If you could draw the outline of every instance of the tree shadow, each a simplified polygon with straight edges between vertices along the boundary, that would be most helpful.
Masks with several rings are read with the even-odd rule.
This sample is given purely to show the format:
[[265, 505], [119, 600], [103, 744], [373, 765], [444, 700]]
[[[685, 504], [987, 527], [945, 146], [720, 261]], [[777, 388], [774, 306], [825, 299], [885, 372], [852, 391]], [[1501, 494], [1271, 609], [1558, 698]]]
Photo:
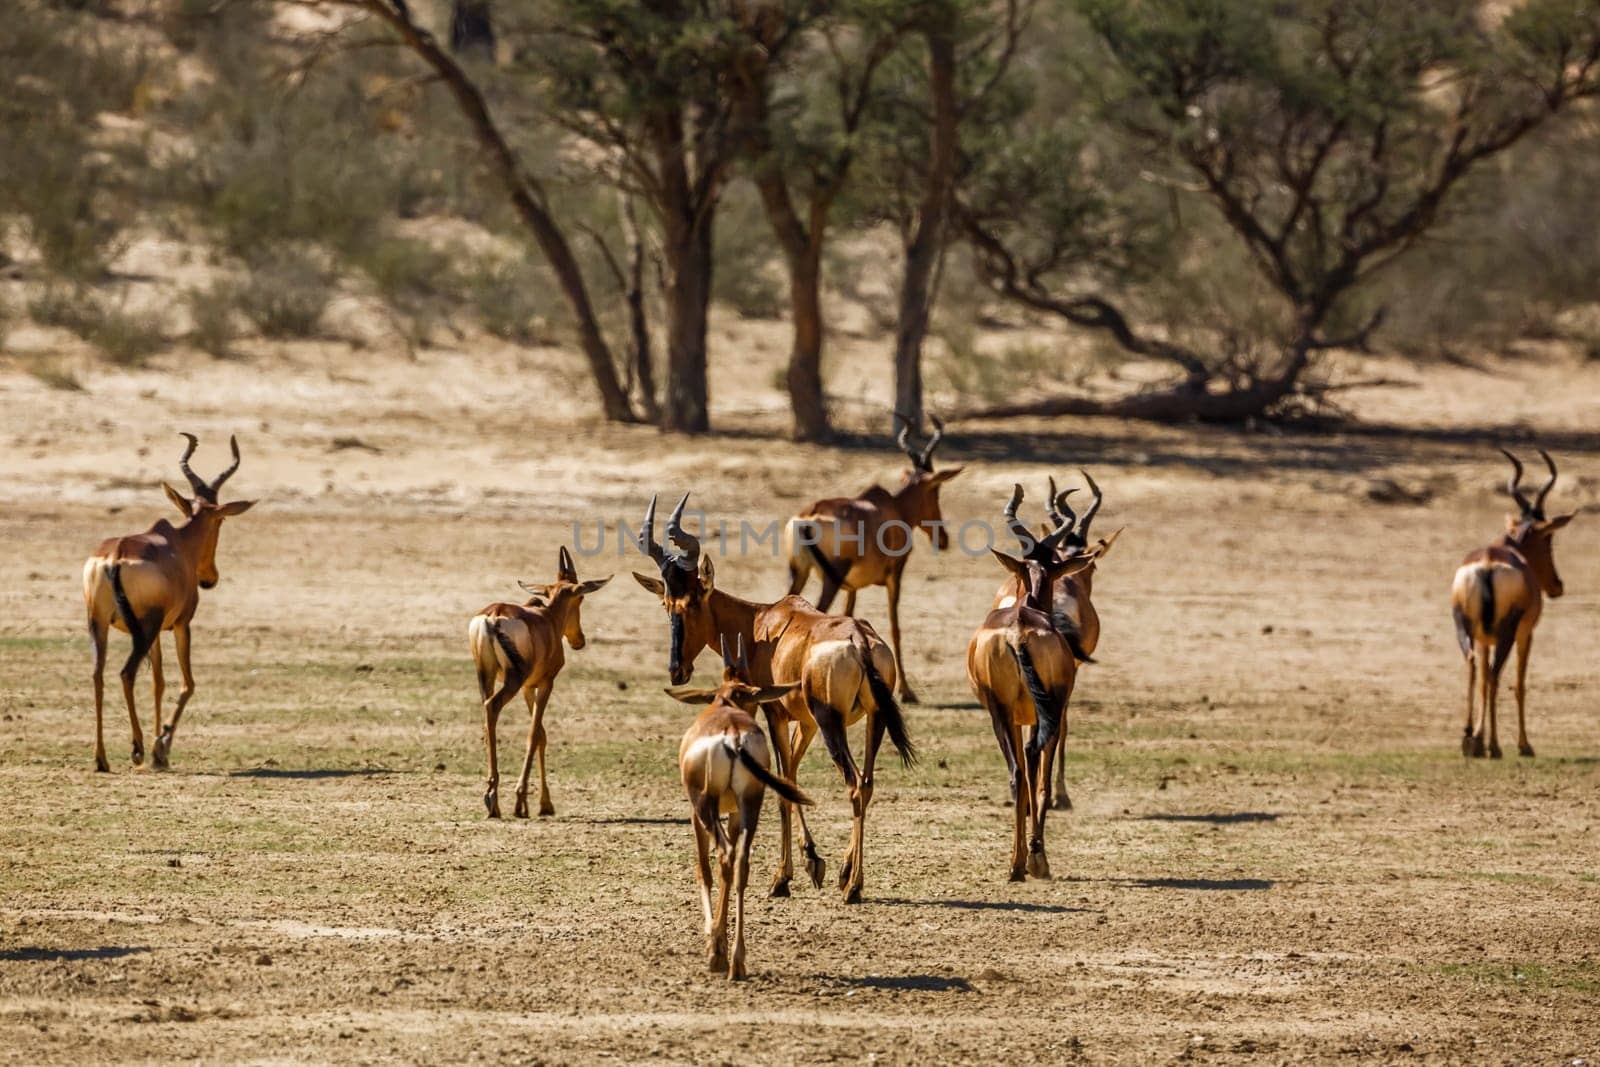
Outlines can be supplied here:
[[964, 977], [923, 974], [918, 975], [846, 977], [831, 975], [813, 975], [813, 979], [855, 988], [924, 992], [971, 992], [975, 990], [970, 981]]
[[639, 816], [637, 817], [593, 817], [575, 820], [588, 825], [638, 825], [642, 826], [661, 825], [688, 826], [692, 821], [687, 817], [659, 817]]
[[246, 778], [305, 780], [334, 779], [388, 775], [397, 773], [389, 768], [334, 769], [327, 768], [287, 769], [260, 767], [229, 772], [229, 777]]
[[883, 898], [872, 901], [881, 905], [908, 907], [935, 907], [974, 911], [995, 911], [1049, 914], [1098, 913], [1098, 909], [1070, 906], [1019, 901], [954, 899], [943, 898], [932, 899]]
[[42, 961], [65, 962], [104, 959], [115, 959], [133, 955], [150, 953], [151, 949], [147, 946], [101, 946], [92, 948], [76, 949], [52, 949], [36, 947], [25, 947], [0, 950], [0, 961], [18, 962], [23, 961]]
[[1246, 811], [1196, 814], [1149, 814], [1136, 817], [1141, 821], [1151, 821], [1185, 823], [1201, 823], [1213, 825], [1222, 825], [1275, 822], [1281, 817], [1278, 813]]

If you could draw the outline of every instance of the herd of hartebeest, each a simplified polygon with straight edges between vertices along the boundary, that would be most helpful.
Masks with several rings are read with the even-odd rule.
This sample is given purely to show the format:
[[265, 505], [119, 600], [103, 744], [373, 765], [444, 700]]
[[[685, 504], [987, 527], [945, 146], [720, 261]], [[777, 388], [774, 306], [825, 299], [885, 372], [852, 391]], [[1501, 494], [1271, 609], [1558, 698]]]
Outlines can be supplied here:
[[[791, 818], [799, 817], [806, 875], [820, 889], [825, 870], [802, 811], [811, 802], [795, 783], [800, 762], [818, 733], [848, 787], [854, 824], [836, 879], [847, 902], [859, 901], [863, 891], [865, 822], [878, 750], [886, 735], [905, 764], [917, 757], [900, 704], [915, 702], [902, 666], [899, 597], [913, 529], [922, 529], [941, 549], [947, 543], [938, 490], [962, 469], [932, 467], [944, 428], [918, 449], [903, 429], [897, 440], [911, 462], [897, 491], [874, 485], [856, 498], [819, 500], [785, 528], [791, 592], [772, 603], [742, 599], [715, 585], [713, 561], [682, 522], [687, 493], [665, 523], [663, 544], [655, 537], [655, 499], [648, 505], [636, 543], [658, 572], [633, 576], [660, 599], [669, 619], [668, 694], [685, 703], [705, 705], [683, 737], [678, 758], [693, 828], [710, 966], [737, 979], [745, 974], [742, 914], [750, 850], [766, 788], [780, 795], [781, 851], [771, 895], [787, 897], [792, 876]], [[968, 646], [968, 680], [990, 719], [1008, 771], [1015, 816], [1009, 878], [1049, 878], [1043, 827], [1049, 808], [1070, 806], [1063, 777], [1051, 789], [1051, 774], [1079, 664], [1092, 661], [1100, 624], [1091, 600], [1093, 570], [1117, 537], [1090, 541], [1090, 526], [1103, 501], [1098, 485], [1082, 471], [1094, 501], [1079, 519], [1051, 479], [1046, 524], [1035, 534], [1017, 515], [1024, 491], [1017, 485], [1001, 514], [1020, 547], [1017, 556], [993, 551], [1006, 576]], [[180, 464], [193, 496], [162, 485], [183, 519], [158, 521], [143, 533], [105, 540], [84, 565], [84, 594], [94, 658], [96, 770], [109, 771], [103, 740], [103, 674], [111, 627], [129, 633], [133, 648], [119, 675], [131, 725], [133, 764], [145, 758], [133, 687], [141, 660], [151, 660], [154, 713], [153, 766], [167, 767], [177, 725], [195, 690], [190, 663], [190, 627], [200, 594], [219, 580], [215, 559], [222, 520], [250, 509], [252, 501], [221, 502], [219, 492], [240, 463], [238, 444], [231, 440], [232, 465], [209, 483], [189, 467], [198, 442], [189, 434]], [[1452, 613], [1469, 676], [1463, 755], [1498, 757], [1496, 698], [1500, 674], [1515, 644], [1519, 752], [1532, 757], [1524, 716], [1527, 657], [1544, 596], [1562, 596], [1551, 541], [1574, 515], [1547, 516], [1544, 505], [1557, 477], [1555, 462], [1540, 450], [1550, 476], [1531, 501], [1522, 490], [1523, 465], [1513, 456], [1509, 491], [1518, 508], [1501, 537], [1462, 560], [1452, 587]], [[496, 724], [501, 709], [521, 692], [530, 710], [529, 733], [513, 814], [526, 818], [533, 759], [540, 760], [539, 814], [554, 814], [546, 777], [544, 712], [567, 648], [582, 649], [581, 605], [610, 579], [581, 580], [567, 547], [560, 548], [554, 582], [522, 585], [530, 597], [523, 603], [493, 603], [472, 617], [468, 630], [485, 720], [488, 815], [499, 818]], [[885, 585], [892, 644], [852, 614], [858, 589]], [[163, 675], [159, 636], [170, 629], [183, 682], [170, 722], [162, 723]], [[690, 688], [694, 660], [708, 647], [719, 649], [723, 671], [716, 687]], [[815, 569], [824, 582], [816, 606], [798, 595]], [[863, 758], [857, 763], [846, 731], [864, 721]], [[720, 896], [713, 906], [712, 851], [720, 866]], [[847, 594], [844, 615], [826, 613], [840, 590]], [[763, 711], [771, 739], [752, 716]]]

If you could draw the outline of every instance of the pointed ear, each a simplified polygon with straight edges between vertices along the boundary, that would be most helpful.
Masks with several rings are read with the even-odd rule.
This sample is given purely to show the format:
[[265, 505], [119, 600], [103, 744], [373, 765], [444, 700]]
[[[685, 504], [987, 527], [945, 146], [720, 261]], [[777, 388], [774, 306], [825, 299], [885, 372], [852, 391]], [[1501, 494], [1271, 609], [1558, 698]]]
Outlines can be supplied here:
[[688, 704], [710, 704], [716, 697], [717, 691], [682, 686], [663, 689], [666, 694], [681, 702]]
[[1549, 532], [1552, 533], [1566, 526], [1578, 513], [1574, 512], [1551, 519], [1547, 521], [1544, 528]]
[[649, 591], [659, 596], [664, 595], [664, 583], [658, 578], [652, 577], [636, 572], [630, 572], [639, 584]]
[[1108, 554], [1111, 548], [1126, 527], [1120, 527], [1107, 538], [1099, 539], [1098, 546], [1097, 556], [1101, 558]]
[[191, 514], [192, 502], [163, 480], [162, 487], [170, 501], [187, 517]]
[[231, 517], [239, 515], [251, 509], [257, 501], [233, 501], [221, 506], [220, 511], [226, 517]]
[[996, 549], [990, 548], [991, 552], [1000, 563], [1011, 573], [1027, 582], [1027, 570], [1025, 562], [1010, 556]]
[[516, 582], [523, 590], [531, 595], [548, 599], [550, 595], [550, 586], [546, 584], [542, 584], [530, 583], [519, 580]]
[[801, 683], [795, 682], [764, 687], [757, 689], [753, 699], [758, 703], [765, 703], [778, 700], [789, 693], [800, 687]]
[[711, 591], [714, 586], [714, 566], [710, 556], [702, 556], [699, 568], [699, 576], [707, 592]]
[[943, 469], [936, 472], [933, 477], [932, 482], [935, 485], [941, 485], [958, 475], [964, 470], [964, 466], [958, 466], [956, 467]]
[[1080, 573], [1096, 563], [1101, 553], [1097, 550], [1086, 554], [1052, 562], [1047, 569], [1047, 576], [1050, 581], [1054, 581], [1059, 578]]
[[610, 581], [612, 576], [604, 577], [606, 578], [584, 581], [579, 584], [579, 595], [586, 596], [595, 593], [606, 585]]

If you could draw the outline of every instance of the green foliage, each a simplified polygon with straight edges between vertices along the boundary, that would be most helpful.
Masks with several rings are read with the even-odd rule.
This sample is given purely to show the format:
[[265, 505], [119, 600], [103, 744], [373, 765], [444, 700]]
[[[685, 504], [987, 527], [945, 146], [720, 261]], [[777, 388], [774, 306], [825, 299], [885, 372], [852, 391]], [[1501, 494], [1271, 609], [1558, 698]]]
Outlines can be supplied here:
[[236, 286], [226, 281], [217, 281], [206, 287], [191, 289], [185, 293], [185, 300], [192, 322], [191, 340], [197, 347], [219, 359], [231, 358], [234, 354], [232, 344], [237, 335], [236, 322], [239, 300]]
[[278, 246], [266, 250], [249, 261], [249, 273], [235, 291], [238, 308], [265, 337], [276, 339], [317, 337], [320, 320], [329, 302], [335, 278], [330, 270], [313, 254], [288, 246]]
[[476, 314], [481, 325], [489, 334], [518, 345], [529, 346], [550, 342], [548, 322], [537, 296], [547, 291], [550, 279], [525, 259], [475, 259], [461, 276], [461, 283], [467, 303]]
[[777, 247], [765, 222], [760, 204], [750, 186], [741, 184], [724, 193], [714, 234], [713, 298], [749, 319], [778, 319], [788, 310], [788, 297]]
[[50, 286], [33, 297], [28, 304], [29, 316], [39, 324], [66, 329], [82, 338], [113, 363], [125, 366], [140, 366], [152, 355], [167, 346], [163, 317], [153, 311], [130, 311], [122, 301], [115, 303], [82, 287]]

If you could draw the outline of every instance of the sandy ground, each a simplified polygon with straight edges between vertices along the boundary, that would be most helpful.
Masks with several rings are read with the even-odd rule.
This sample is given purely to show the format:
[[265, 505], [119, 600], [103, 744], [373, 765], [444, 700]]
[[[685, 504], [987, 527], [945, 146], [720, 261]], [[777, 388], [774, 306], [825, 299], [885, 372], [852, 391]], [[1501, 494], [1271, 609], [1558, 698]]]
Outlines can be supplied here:
[[[1563, 459], [1562, 508], [1600, 500], [1600, 367], [1519, 363], [1404, 370], [1417, 387], [1351, 397], [1367, 416], [1415, 432], [1274, 436], [1077, 421], [956, 428], [942, 458], [968, 467], [944, 496], [950, 519], [994, 518], [1009, 485], [1088, 466], [1108, 492], [1102, 527], [1128, 526], [1095, 585], [1104, 628], [1098, 663], [1081, 673], [1067, 756], [1076, 809], [1051, 823], [1052, 882], [1007, 883], [1009, 820], [1001, 758], [964, 681], [963, 650], [1001, 575], [993, 562], [917, 549], [905, 598], [908, 672], [924, 698], [909, 720], [926, 759], [913, 771], [885, 761], [868, 827], [866, 903], [847, 909], [831, 887], [766, 899], [777, 843], [774, 811], [759, 834], [750, 907], [750, 982], [735, 986], [703, 972], [691, 843], [673, 759], [688, 712], [662, 695], [668, 635], [661, 607], [622, 573], [641, 561], [610, 552], [579, 569], [622, 576], [584, 608], [589, 647], [570, 656], [548, 716], [554, 819], [483, 820], [481, 722], [465, 648], [465, 618], [520, 577], [546, 581], [574, 520], [636, 520], [648, 493], [688, 490], [713, 515], [764, 523], [814, 499], [898, 476], [902, 461], [879, 442], [829, 450], [786, 445], [769, 366], [781, 344], [736, 322], [719, 328], [719, 385], [721, 437], [689, 442], [590, 420], [581, 371], [566, 354], [332, 355], [313, 346], [240, 364], [184, 358], [147, 372], [83, 371], [84, 392], [53, 391], [16, 369], [0, 369], [0, 770], [0, 1060], [31, 1063], [173, 1061], [841, 1062], [1290, 1060], [1571, 1063], [1600, 1056], [1600, 725], [1593, 696], [1600, 656], [1600, 525], [1580, 516], [1558, 544], [1568, 596], [1546, 608], [1530, 675], [1534, 759], [1464, 762], [1457, 750], [1464, 682], [1445, 600], [1456, 559], [1499, 529], [1503, 469], [1489, 445], [1531, 429]], [[114, 774], [92, 774], [92, 710], [77, 570], [93, 544], [164, 514], [158, 479], [177, 480], [178, 429], [203, 435], [197, 467], [210, 474], [236, 430], [246, 454], [231, 489], [262, 503], [223, 531], [220, 586], [205, 597], [194, 632], [198, 687], [167, 775], [130, 770], [126, 721], [113, 683], [106, 721]], [[831, 866], [846, 842], [848, 808], [837, 774], [814, 752], [801, 770]], [[772, 557], [720, 555], [718, 583], [751, 597], [781, 593], [785, 571]], [[1434, 493], [1426, 507], [1371, 503], [1365, 489], [1377, 477]], [[502, 724], [502, 763], [519, 762], [525, 720], [509, 712]], [[882, 592], [870, 591], [861, 613], [884, 626]]]

